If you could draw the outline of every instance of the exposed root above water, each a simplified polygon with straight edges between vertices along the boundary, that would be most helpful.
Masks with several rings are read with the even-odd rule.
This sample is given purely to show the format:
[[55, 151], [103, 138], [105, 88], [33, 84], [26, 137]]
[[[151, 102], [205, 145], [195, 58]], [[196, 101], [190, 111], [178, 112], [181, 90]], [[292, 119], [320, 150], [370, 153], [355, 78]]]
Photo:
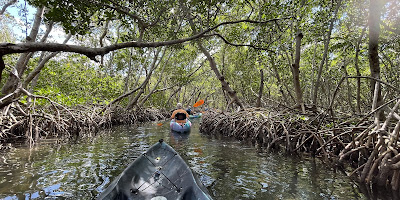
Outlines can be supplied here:
[[[104, 108], [101, 106], [92, 105], [84, 106], [77, 106], [73, 108], [68, 108], [54, 102], [49, 106], [44, 107], [31, 104], [28, 106], [15, 102], [3, 108], [0, 118], [0, 144], [16, 140], [28, 141], [31, 146], [41, 138], [53, 137], [66, 139], [75, 136], [83, 136], [90, 137], [97, 133], [100, 129], [122, 124], [135, 124], [139, 122], [155, 121], [164, 119], [169, 116], [169, 112], [150, 108], [140, 109], [129, 111], [120, 107], [109, 108], [102, 113], [98, 112]], [[0, 145], [1, 150], [2, 145]]]
[[341, 118], [334, 118], [324, 113], [317, 115], [313, 113], [303, 115], [285, 110], [281, 112], [271, 112], [265, 109], [255, 108], [247, 109], [243, 111], [232, 113], [226, 113], [213, 110], [206, 112], [202, 117], [202, 122], [200, 128], [201, 133], [216, 135], [222, 135], [235, 138], [241, 140], [246, 140], [269, 151], [274, 150], [283, 150], [288, 153], [295, 153], [306, 152], [318, 157], [321, 157], [324, 161], [341, 166], [350, 166], [353, 171], [348, 170], [349, 168], [345, 167], [349, 175], [363, 183], [389, 187], [394, 190], [399, 190], [400, 172], [399, 136], [400, 122], [400, 118], [394, 111], [398, 108], [399, 100], [386, 118], [386, 122], [372, 121], [368, 121], [368, 116], [361, 120], [353, 117]]

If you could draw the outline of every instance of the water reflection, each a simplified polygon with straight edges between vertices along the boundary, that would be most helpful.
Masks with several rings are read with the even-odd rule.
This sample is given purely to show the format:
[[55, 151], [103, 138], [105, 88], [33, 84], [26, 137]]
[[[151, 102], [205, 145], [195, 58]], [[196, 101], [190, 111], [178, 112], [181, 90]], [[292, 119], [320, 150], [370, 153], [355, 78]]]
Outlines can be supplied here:
[[124, 169], [131, 162], [153, 144], [162, 139], [172, 146], [187, 162], [193, 171], [198, 174], [201, 181], [208, 189], [215, 199], [360, 199], [367, 199], [356, 186], [344, 175], [325, 168], [318, 160], [302, 160], [274, 154], [257, 153], [254, 148], [228, 138], [220, 139], [202, 135], [198, 132], [199, 120], [194, 119], [191, 133], [183, 134], [170, 131], [168, 122], [163, 124], [151, 123], [135, 128], [127, 126], [116, 127], [111, 131], [75, 144], [61, 145], [48, 145], [40, 146], [30, 150], [26, 148], [17, 148], [6, 154], [0, 155], [0, 190], [0, 198], [9, 199], [92, 199], [99, 195]]
[[191, 132], [184, 132], [182, 133], [171, 130], [170, 135], [170, 141], [172, 144], [179, 145], [185, 144], [185, 142], [189, 139], [190, 133]]

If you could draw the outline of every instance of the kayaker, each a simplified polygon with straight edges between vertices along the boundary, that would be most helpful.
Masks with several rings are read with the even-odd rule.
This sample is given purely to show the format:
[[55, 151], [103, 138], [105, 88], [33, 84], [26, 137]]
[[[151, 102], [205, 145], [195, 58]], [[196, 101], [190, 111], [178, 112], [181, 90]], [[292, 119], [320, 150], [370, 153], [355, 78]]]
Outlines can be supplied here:
[[[180, 123], [184, 123], [189, 119], [189, 115], [186, 111], [182, 109], [182, 105], [181, 103], [177, 103], [177, 109], [172, 113], [171, 118], [171, 119], [175, 119], [175, 122]], [[177, 118], [179, 114], [179, 118], [178, 119], [174, 118], [177, 116]], [[184, 117], [181, 117], [182, 116]]]
[[186, 112], [190, 115], [191, 115], [191, 106], [188, 106], [187, 110], [186, 108]]

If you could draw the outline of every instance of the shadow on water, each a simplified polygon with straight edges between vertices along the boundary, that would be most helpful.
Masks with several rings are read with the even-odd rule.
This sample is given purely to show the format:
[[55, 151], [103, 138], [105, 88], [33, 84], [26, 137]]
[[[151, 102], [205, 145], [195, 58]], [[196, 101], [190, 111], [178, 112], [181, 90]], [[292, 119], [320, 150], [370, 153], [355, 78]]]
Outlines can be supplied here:
[[374, 196], [364, 191], [342, 174], [326, 168], [318, 159], [299, 159], [276, 154], [257, 153], [254, 147], [241, 143], [231, 138], [217, 138], [200, 134], [198, 130], [200, 119], [194, 119], [191, 132], [183, 134], [170, 131], [168, 121], [162, 124], [150, 123], [137, 127], [121, 126], [106, 131], [98, 136], [81, 140], [74, 144], [54, 145], [42, 145], [31, 149], [22, 147], [13, 149], [7, 153], [0, 154], [0, 199], [92, 199], [96, 197], [137, 157], [160, 139], [162, 139], [169, 144], [181, 155], [207, 188], [214, 199], [356, 199], [391, 199], [382, 194]]
[[182, 132], [184, 133], [178, 132], [171, 130], [170, 135], [170, 142], [172, 142], [176, 144], [183, 144], [188, 140], [190, 135], [190, 131], [188, 132]]

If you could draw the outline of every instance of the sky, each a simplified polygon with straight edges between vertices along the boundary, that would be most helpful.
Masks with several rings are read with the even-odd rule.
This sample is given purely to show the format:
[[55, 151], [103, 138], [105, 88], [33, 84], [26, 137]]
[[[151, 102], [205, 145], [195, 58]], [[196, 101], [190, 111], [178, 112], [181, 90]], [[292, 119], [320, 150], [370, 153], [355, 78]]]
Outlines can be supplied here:
[[[7, 8], [6, 12], [11, 16], [15, 23], [9, 24], [9, 26], [13, 31], [17, 38], [17, 42], [21, 42], [30, 33], [30, 29], [33, 22], [34, 16], [36, 12], [35, 8], [27, 4], [23, 0], [19, 0], [17, 4], [14, 5]], [[49, 36], [48, 42], [52, 42], [61, 43], [64, 41], [66, 35], [62, 28], [58, 26], [54, 26]], [[43, 25], [41, 25], [39, 34], [46, 32], [46, 27]], [[26, 13], [21, 11], [26, 10]], [[70, 43], [72, 42], [67, 42]]]

